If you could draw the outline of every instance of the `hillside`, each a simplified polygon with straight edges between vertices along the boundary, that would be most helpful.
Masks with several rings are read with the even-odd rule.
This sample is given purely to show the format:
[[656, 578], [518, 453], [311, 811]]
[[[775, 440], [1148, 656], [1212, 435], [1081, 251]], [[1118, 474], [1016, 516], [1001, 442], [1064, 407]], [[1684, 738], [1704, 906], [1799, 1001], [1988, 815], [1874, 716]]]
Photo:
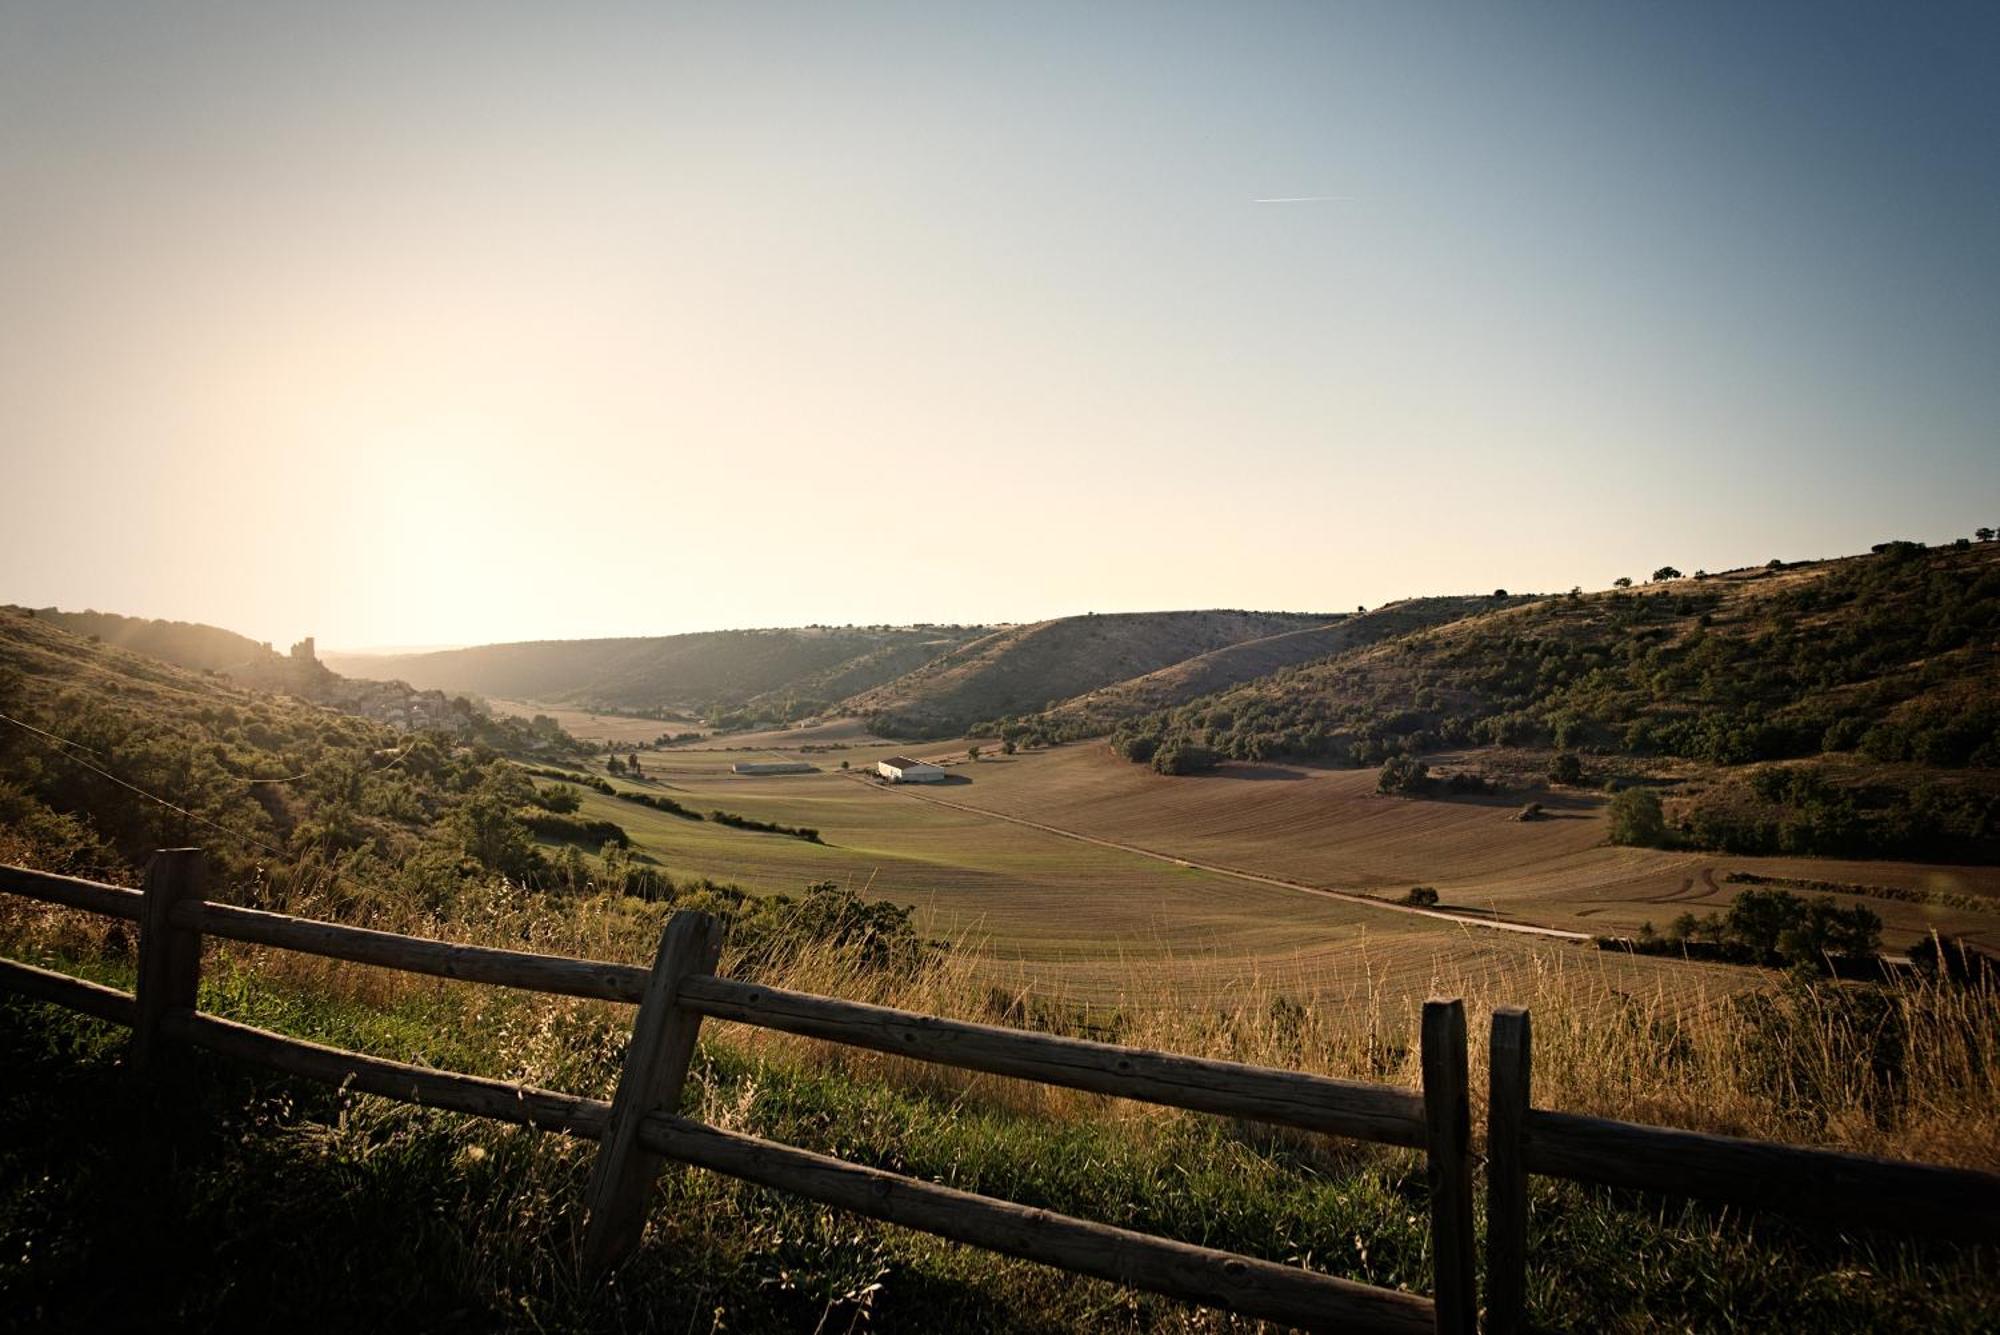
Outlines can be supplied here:
[[[1278, 673], [1120, 724], [1113, 742], [1128, 758], [1183, 772], [1226, 759], [1302, 758], [1363, 765], [1465, 745], [1553, 749], [1622, 759], [1627, 769], [1696, 765], [1707, 800], [1668, 812], [1698, 846], [1824, 853], [1897, 850], [1912, 856], [1992, 857], [2000, 811], [1993, 781], [2000, 762], [2000, 545], [1931, 549], [1889, 542], [1867, 556], [1666, 581], [1636, 589], [1555, 597], [1470, 617]], [[1802, 772], [1755, 779], [1751, 765], [1810, 760]]]
[[1043, 713], [1051, 731], [1064, 736], [1087, 736], [1105, 732], [1122, 719], [1160, 710], [1294, 666], [1441, 623], [1525, 601], [1482, 596], [1411, 598], [1362, 613], [1340, 615], [1324, 624], [1234, 643], [1057, 703]]
[[497, 720], [464, 698], [450, 698], [438, 690], [418, 690], [405, 681], [351, 678], [332, 671], [317, 658], [312, 638], [298, 642], [285, 654], [233, 632], [206, 624], [149, 620], [106, 613], [6, 607], [4, 612], [57, 628], [90, 643], [115, 646], [209, 677], [223, 677], [240, 687], [290, 696], [388, 725], [400, 731], [438, 731], [459, 740], [482, 739], [539, 750], [567, 750], [572, 743], [552, 721], [543, 719], [527, 730]]
[[966, 730], [977, 722], [1029, 712], [1238, 643], [1324, 626], [1331, 618], [1324, 614], [1213, 610], [1071, 616], [995, 631], [894, 680], [848, 698], [841, 709], [865, 717], [877, 732], [890, 736], [944, 736]]
[[759, 716], [789, 700], [799, 714], [894, 677], [916, 664], [949, 651], [985, 629], [949, 627], [810, 627], [797, 629], [728, 630], [668, 636], [506, 643], [410, 655], [329, 655], [329, 664], [350, 675], [404, 679], [418, 686], [509, 698], [627, 711], [691, 709], [710, 716], [760, 700]]
[[139, 618], [95, 611], [69, 612], [50, 607], [33, 610], [33, 616], [72, 634], [154, 657], [194, 670], [224, 671], [275, 656], [272, 646], [215, 626], [198, 623]]
[[[89, 873], [119, 873], [160, 845], [204, 844], [223, 871], [263, 880], [281, 874], [266, 855], [279, 852], [301, 877], [333, 865], [369, 870], [385, 884], [432, 899], [463, 877], [485, 874], [503, 854], [512, 875], [538, 866], [525, 826], [510, 827], [505, 813], [531, 798], [532, 788], [497, 753], [540, 749], [543, 739], [525, 724], [470, 714], [420, 734], [319, 706], [290, 694], [247, 689], [232, 680], [80, 637], [20, 608], [0, 608], [0, 713], [18, 722], [0, 726], [0, 858]], [[486, 842], [460, 845], [459, 816], [484, 810]]]

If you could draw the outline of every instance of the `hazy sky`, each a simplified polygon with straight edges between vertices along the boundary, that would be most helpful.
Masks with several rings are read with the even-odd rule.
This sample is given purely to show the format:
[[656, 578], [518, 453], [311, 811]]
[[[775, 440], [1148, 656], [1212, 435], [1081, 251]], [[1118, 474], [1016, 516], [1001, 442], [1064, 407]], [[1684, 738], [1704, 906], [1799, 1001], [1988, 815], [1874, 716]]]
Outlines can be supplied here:
[[0, 600], [204, 620], [266, 638], [355, 647], [857, 620], [1021, 620], [1076, 611], [1205, 606], [1340, 609], [1415, 593], [1601, 586], [1619, 575], [1855, 551], [1888, 536], [1951, 537], [2000, 514], [2000, 6], [1555, 3], [1443, 5], [550, 5], [0, 4]]

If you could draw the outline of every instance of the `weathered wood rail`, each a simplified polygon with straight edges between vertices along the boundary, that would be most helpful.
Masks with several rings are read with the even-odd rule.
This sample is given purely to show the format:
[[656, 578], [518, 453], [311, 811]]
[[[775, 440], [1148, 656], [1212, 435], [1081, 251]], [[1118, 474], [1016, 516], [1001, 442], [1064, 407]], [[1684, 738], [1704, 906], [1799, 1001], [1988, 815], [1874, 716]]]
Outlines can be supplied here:
[[[665, 1162], [692, 1165], [1004, 1254], [1287, 1325], [1372, 1332], [1473, 1331], [1477, 1323], [1472, 1152], [1464, 1012], [1459, 1001], [1427, 1001], [1421, 1025], [1422, 1092], [960, 1021], [719, 977], [720, 925], [704, 914], [670, 918], [652, 968], [426, 940], [206, 901], [200, 856], [195, 850], [163, 850], [149, 867], [144, 892], [0, 864], [0, 890], [140, 924], [137, 994], [0, 958], [0, 989], [132, 1027], [134, 1068], [159, 1069], [183, 1046], [372, 1094], [598, 1141], [588, 1195], [582, 1262], [594, 1274], [614, 1268], [639, 1243], [653, 1181]], [[1423, 1151], [1427, 1158], [1435, 1296], [1422, 1297], [968, 1193], [711, 1126], [680, 1116], [681, 1093], [703, 1019], [733, 1021], [964, 1069]], [[1499, 1333], [1524, 1330], [1530, 1174], [1803, 1214], [1826, 1224], [1944, 1235], [1962, 1241], [2000, 1241], [2000, 1176], [1580, 1116], [1531, 1106], [1532, 1029], [1526, 1011], [1505, 1007], [1492, 1015], [1487, 1135], [1486, 1328]], [[414, 973], [637, 1005], [634, 1034], [613, 1100], [607, 1101], [407, 1064], [303, 1041], [199, 1012], [196, 1001], [202, 939], [211, 936]]]
[[1718, 1202], [1804, 1217], [1824, 1226], [1926, 1234], [1966, 1242], [2000, 1242], [2000, 1177], [1984, 1173], [1536, 1109], [1532, 1105], [1532, 1029], [1528, 1011], [1511, 1007], [1496, 1009], [1491, 1018], [1487, 1176], [1487, 1329], [1505, 1335], [1527, 1330], [1525, 1311], [1528, 1178], [1531, 1174]]
[[[692, 1165], [1001, 1253], [1290, 1326], [1398, 1333], [1474, 1331], [1476, 1320], [1465, 1020], [1459, 1001], [1430, 1001], [1424, 1010], [1424, 1093], [977, 1024], [716, 977], [721, 925], [701, 913], [670, 918], [652, 969], [434, 941], [207, 902], [195, 850], [162, 850], [149, 868], [144, 892], [0, 865], [0, 890], [139, 923], [139, 983], [136, 995], [22, 963], [0, 960], [0, 988], [132, 1027], [134, 1067], [160, 1071], [179, 1047], [195, 1047], [325, 1084], [595, 1140], [600, 1144], [587, 1188], [582, 1263], [594, 1275], [615, 1268], [639, 1242], [655, 1177], [665, 1162]], [[703, 1124], [679, 1115], [685, 1076], [705, 1017], [739, 1022], [972, 1070], [1420, 1150], [1428, 1156], [1438, 1289], [1433, 1299], [981, 1196]], [[613, 1099], [606, 1101], [408, 1064], [320, 1045], [199, 1012], [196, 993], [203, 937], [216, 937], [428, 975], [637, 1005], [634, 1033]]]

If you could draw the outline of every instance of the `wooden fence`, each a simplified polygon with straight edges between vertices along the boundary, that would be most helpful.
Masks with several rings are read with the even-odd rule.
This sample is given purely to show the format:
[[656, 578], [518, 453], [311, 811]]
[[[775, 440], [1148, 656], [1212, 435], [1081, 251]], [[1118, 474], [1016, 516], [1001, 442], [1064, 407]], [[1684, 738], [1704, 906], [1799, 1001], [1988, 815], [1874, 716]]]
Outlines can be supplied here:
[[[669, 919], [652, 969], [433, 941], [206, 902], [200, 852], [179, 848], [154, 855], [143, 892], [0, 865], [0, 890], [135, 921], [140, 925], [137, 995], [15, 962], [0, 960], [0, 987], [133, 1027], [132, 1064], [143, 1073], [170, 1064], [174, 1044], [188, 1044], [313, 1080], [599, 1141], [588, 1187], [582, 1260], [589, 1273], [606, 1273], [637, 1245], [654, 1177], [666, 1160], [689, 1164], [991, 1250], [1285, 1325], [1373, 1332], [1473, 1332], [1476, 1320], [1471, 1150], [1465, 1019], [1459, 1001], [1429, 1001], [1423, 1014], [1423, 1092], [981, 1025], [717, 977], [722, 926], [710, 916], [684, 912]], [[972, 1070], [1425, 1151], [1438, 1282], [1432, 1299], [976, 1195], [710, 1126], [678, 1115], [686, 1073], [704, 1017], [729, 1020]], [[218, 937], [436, 976], [638, 1005], [634, 1031], [614, 1096], [609, 1102], [410, 1065], [314, 1044], [200, 1013], [196, 1004], [202, 938]]]
[[[614, 1268], [639, 1241], [652, 1182], [665, 1161], [689, 1164], [991, 1250], [1286, 1325], [1371, 1332], [1474, 1331], [1478, 1318], [1465, 1019], [1460, 1001], [1427, 1001], [1421, 1029], [1422, 1092], [946, 1019], [717, 977], [722, 927], [708, 915], [685, 913], [670, 918], [652, 969], [422, 939], [207, 902], [199, 851], [179, 848], [155, 855], [142, 892], [0, 864], [0, 889], [140, 924], [137, 995], [16, 962], [0, 960], [0, 988], [133, 1027], [132, 1064], [144, 1073], [170, 1064], [174, 1044], [192, 1045], [308, 1079], [599, 1141], [586, 1198], [583, 1264], [596, 1275]], [[965, 1069], [1420, 1150], [1426, 1153], [1436, 1292], [1432, 1300], [955, 1190], [703, 1124], [677, 1114], [687, 1071], [704, 1017], [734, 1021]], [[1537, 1110], [1530, 1105], [1530, 1025], [1525, 1010], [1494, 1013], [1489, 1095], [1487, 1265], [1489, 1330], [1515, 1332], [1523, 1326], [1529, 1174], [1727, 1201], [1869, 1227], [1943, 1233], [1961, 1240], [2000, 1239], [2000, 1177]], [[622, 1075], [610, 1102], [364, 1056], [201, 1014], [196, 1004], [202, 940], [207, 935], [429, 975], [637, 1005]]]
[[1530, 1174], [1720, 1202], [1805, 1217], [1837, 1227], [1928, 1234], [1965, 1242], [2000, 1241], [2000, 1177], [1976, 1172], [1645, 1125], [1533, 1108], [1531, 1100], [1532, 1041], [1530, 1015], [1524, 1008], [1497, 1008], [1491, 1017], [1487, 1146], [1487, 1330], [1501, 1335], [1525, 1330], [1527, 1179]]

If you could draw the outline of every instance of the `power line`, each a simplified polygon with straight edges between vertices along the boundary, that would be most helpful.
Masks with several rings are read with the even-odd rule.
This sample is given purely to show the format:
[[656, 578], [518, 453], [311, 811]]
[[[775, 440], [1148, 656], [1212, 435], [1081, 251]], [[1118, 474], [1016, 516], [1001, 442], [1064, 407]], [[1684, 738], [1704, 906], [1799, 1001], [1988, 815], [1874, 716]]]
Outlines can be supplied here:
[[[117, 775], [66, 750], [58, 750], [64, 758], [100, 776], [113, 783], [197, 823], [268, 852], [279, 858], [289, 858], [288, 853], [256, 837], [231, 829], [136, 785]], [[13, 725], [57, 747], [71, 747], [88, 750], [77, 743], [35, 727], [5, 714], [0, 714], [0, 720]]]

